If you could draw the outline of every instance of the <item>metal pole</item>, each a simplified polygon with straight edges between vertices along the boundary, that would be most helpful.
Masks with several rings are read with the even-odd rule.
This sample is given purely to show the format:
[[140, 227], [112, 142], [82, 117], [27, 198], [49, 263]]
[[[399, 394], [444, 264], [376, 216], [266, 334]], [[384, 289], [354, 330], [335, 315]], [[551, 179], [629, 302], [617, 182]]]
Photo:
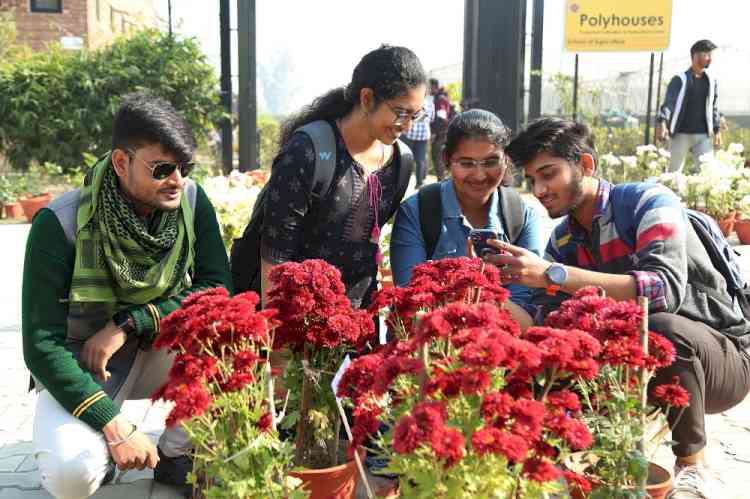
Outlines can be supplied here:
[[229, 174], [233, 168], [233, 157], [232, 96], [231, 59], [231, 38], [230, 15], [230, 0], [220, 0], [220, 35], [221, 57], [221, 102], [227, 117], [221, 120], [222, 169], [224, 174]]
[[239, 163], [240, 171], [246, 171], [258, 168], [258, 146], [256, 137], [257, 127], [256, 78], [256, 17], [255, 0], [238, 0], [238, 40], [239, 74]]
[[644, 139], [644, 145], [648, 145], [649, 143], [651, 128], [651, 110], [653, 86], [654, 66], [654, 54], [652, 51], [650, 58], [649, 82], [648, 85], [647, 109], [646, 114], [646, 123]]
[[[658, 113], [660, 108], [661, 91], [663, 70], [663, 65], [664, 53], [661, 51], [660, 58], [658, 74], [657, 93], [655, 113], [658, 117]], [[656, 141], [654, 138], [654, 144]]]
[[577, 52], [575, 55], [574, 77], [573, 86], [573, 121], [577, 121], [578, 93], [578, 88], [579, 66], [579, 55]]
[[168, 6], [168, 21], [169, 27], [168, 25], [169, 33], [169, 37], [172, 37], [173, 32], [172, 29], [172, 4], [171, 0], [167, 0]]
[[533, 7], [531, 60], [530, 92], [529, 111], [528, 121], [530, 121], [541, 116], [542, 63], [543, 45], [544, 2], [544, 0], [534, 0]]

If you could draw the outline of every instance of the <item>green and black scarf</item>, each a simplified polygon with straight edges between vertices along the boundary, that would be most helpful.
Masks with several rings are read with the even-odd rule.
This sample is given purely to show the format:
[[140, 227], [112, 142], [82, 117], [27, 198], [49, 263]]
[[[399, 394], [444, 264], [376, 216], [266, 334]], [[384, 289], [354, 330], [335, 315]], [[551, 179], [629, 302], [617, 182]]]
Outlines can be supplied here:
[[83, 184], [77, 215], [76, 257], [70, 292], [70, 302], [110, 302], [115, 310], [136, 304], [144, 304], [160, 297], [173, 296], [189, 284], [187, 273], [193, 264], [195, 245], [192, 210], [184, 193], [178, 210], [171, 211], [157, 211], [148, 224], [135, 213], [132, 203], [121, 190], [108, 153], [88, 174]]

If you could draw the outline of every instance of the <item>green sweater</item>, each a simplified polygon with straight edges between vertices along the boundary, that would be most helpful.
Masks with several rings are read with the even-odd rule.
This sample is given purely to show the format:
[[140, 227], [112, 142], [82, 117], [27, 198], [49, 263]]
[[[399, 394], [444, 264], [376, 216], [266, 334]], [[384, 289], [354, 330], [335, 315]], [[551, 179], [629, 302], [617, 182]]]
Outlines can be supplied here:
[[[70, 351], [66, 348], [68, 305], [67, 300], [74, 267], [75, 246], [68, 241], [57, 217], [51, 209], [43, 209], [34, 218], [27, 241], [23, 277], [22, 304], [22, 327], [24, 360], [30, 371], [65, 409], [98, 431], [119, 413], [119, 408], [102, 390], [100, 386], [87, 371], [82, 370]], [[157, 300], [131, 309], [136, 325], [135, 334], [141, 337], [152, 337], [158, 330], [155, 313], [161, 318], [178, 308], [182, 299], [192, 292], [211, 287], [225, 287], [231, 290], [231, 278], [226, 251], [222, 241], [215, 211], [204, 191], [198, 185], [194, 217], [196, 246], [192, 287], [184, 290], [177, 296]]]

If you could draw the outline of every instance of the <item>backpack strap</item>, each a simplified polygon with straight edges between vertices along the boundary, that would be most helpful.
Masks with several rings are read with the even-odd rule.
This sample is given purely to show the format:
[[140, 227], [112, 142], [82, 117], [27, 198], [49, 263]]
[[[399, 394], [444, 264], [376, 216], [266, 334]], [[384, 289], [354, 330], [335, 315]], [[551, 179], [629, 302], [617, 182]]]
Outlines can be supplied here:
[[[425, 244], [427, 259], [431, 258], [433, 254], [441, 232], [442, 220], [442, 206], [440, 192], [440, 182], [424, 185], [418, 192], [419, 217], [422, 234]], [[498, 214], [509, 241], [513, 244], [517, 242], [525, 223], [525, 204], [516, 189], [509, 187], [499, 187], [498, 192], [499, 197]]]
[[415, 168], [415, 160], [412, 152], [408, 146], [398, 138], [396, 142], [396, 151], [399, 155], [397, 187], [394, 194], [394, 200], [393, 215], [398, 209], [399, 204], [406, 194], [412, 174]]
[[516, 189], [511, 187], [499, 186], [498, 193], [500, 198], [498, 206], [500, 218], [503, 224], [505, 232], [511, 244], [516, 244], [525, 224], [525, 203]]
[[184, 192], [187, 197], [189, 205], [193, 213], [195, 213], [196, 202], [197, 196], [197, 186], [196, 182], [189, 178], [186, 178], [185, 181], [186, 183]]
[[307, 124], [297, 129], [307, 135], [312, 141], [315, 152], [315, 162], [312, 185], [312, 195], [313, 201], [318, 202], [328, 193], [334, 176], [336, 159], [336, 139], [331, 124], [324, 120], [318, 120]]
[[67, 192], [52, 200], [47, 207], [54, 212], [64, 232], [66, 238], [70, 244], [75, 245], [77, 226], [77, 214], [80, 201], [80, 188]]
[[419, 218], [423, 240], [425, 241], [426, 254], [427, 260], [431, 259], [436, 247], [441, 232], [442, 222], [441, 182], [436, 182], [425, 185], [419, 189], [418, 194]]

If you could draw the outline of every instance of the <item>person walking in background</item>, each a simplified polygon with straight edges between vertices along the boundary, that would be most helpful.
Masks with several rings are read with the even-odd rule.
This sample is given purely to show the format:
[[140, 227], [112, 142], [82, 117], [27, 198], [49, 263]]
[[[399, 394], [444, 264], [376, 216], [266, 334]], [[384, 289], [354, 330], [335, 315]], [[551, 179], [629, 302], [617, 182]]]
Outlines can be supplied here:
[[410, 147], [414, 156], [416, 167], [415, 171], [416, 187], [418, 190], [424, 182], [427, 171], [427, 149], [431, 134], [430, 123], [433, 119], [435, 114], [433, 99], [429, 96], [425, 98], [423, 107], [426, 114], [427, 118], [417, 122], [413, 123], [411, 127], [402, 134], [401, 140]]
[[431, 145], [431, 156], [433, 168], [439, 181], [445, 177], [445, 170], [442, 152], [446, 139], [446, 135], [449, 123], [453, 113], [453, 109], [447, 94], [443, 87], [441, 87], [438, 80], [433, 78], [429, 80], [430, 86], [430, 94], [432, 97], [434, 108], [434, 117], [431, 122], [431, 132], [432, 136]]
[[712, 151], [712, 139], [715, 147], [721, 147], [721, 121], [717, 103], [718, 99], [718, 92], [716, 80], [710, 77], [706, 70], [712, 62], [712, 52], [717, 46], [709, 40], [699, 40], [691, 46], [691, 67], [683, 73], [675, 75], [669, 83], [663, 104], [658, 115], [659, 122], [656, 129], [656, 138], [662, 141], [671, 136], [671, 155], [669, 172], [678, 172], [682, 170], [688, 151], [692, 152], [695, 165], [699, 164], [700, 156]]

